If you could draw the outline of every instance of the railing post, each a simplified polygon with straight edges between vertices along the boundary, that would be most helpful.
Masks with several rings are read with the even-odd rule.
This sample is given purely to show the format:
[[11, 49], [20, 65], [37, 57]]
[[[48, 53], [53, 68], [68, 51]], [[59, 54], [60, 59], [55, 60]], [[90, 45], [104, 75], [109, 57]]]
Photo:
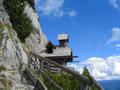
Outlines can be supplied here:
[[30, 68], [31, 63], [32, 59], [31, 61], [32, 57], [31, 53], [28, 53], [27, 51], [28, 60], [28, 64], [27, 65], [30, 69], [31, 67]]
[[88, 84], [82, 81], [81, 84], [80, 90], [88, 90]]
[[40, 64], [39, 62], [40, 66], [40, 70], [39, 74], [42, 75], [43, 70], [43, 66], [44, 60], [43, 59], [39, 60]]
[[28, 56], [28, 66], [27, 64], [28, 68], [30, 68], [31, 62], [31, 56]]

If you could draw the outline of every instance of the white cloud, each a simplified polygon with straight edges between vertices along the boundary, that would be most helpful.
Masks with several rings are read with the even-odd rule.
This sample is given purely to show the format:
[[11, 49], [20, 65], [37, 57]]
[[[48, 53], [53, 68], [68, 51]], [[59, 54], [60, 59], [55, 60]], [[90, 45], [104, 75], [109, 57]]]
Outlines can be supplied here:
[[120, 63], [116, 62], [113, 64], [115, 64], [114, 71], [111, 73], [115, 75], [120, 75]]
[[120, 28], [118, 27], [116, 27], [112, 29], [112, 36], [108, 42], [109, 43], [115, 42], [116, 41], [120, 41]]
[[120, 8], [118, 2], [120, 0], [109, 0], [111, 5], [115, 8], [120, 10]]
[[64, 0], [43, 0], [45, 1], [41, 0], [42, 1], [38, 4], [40, 4], [38, 8], [38, 10], [40, 10], [42, 15], [49, 15], [58, 16], [62, 16], [63, 14], [63, 9], [62, 11], [63, 8]]
[[36, 7], [39, 13], [43, 16], [50, 16], [61, 17], [65, 15], [72, 17], [77, 15], [77, 12], [73, 10], [67, 11], [64, 10], [64, 0], [36, 0]]
[[117, 51], [120, 51], [120, 44], [116, 44]]
[[116, 47], [120, 48], [120, 44], [116, 44]]
[[67, 14], [71, 17], [75, 17], [77, 14], [77, 12], [73, 10], [71, 11]]
[[106, 80], [110, 79], [108, 80], [113, 79], [120, 79], [120, 56], [112, 56], [105, 58], [93, 57], [89, 58], [85, 61], [77, 63], [78, 64], [73, 63], [72, 65], [72, 63], [67, 66], [72, 67], [73, 67], [78, 71], [81, 73], [82, 72], [84, 67], [87, 67], [89, 70], [91, 74], [92, 75], [98, 80]]

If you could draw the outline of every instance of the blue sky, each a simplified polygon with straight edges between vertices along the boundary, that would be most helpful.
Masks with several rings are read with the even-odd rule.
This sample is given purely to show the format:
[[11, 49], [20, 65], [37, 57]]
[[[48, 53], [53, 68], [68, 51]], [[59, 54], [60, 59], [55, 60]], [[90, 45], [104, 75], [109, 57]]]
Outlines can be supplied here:
[[[120, 53], [120, 0], [36, 0], [36, 8], [38, 13], [41, 26], [42, 27], [42, 31], [45, 33], [49, 40], [51, 40], [54, 44], [58, 44], [58, 42], [56, 38], [59, 33], [63, 33], [67, 32], [69, 34], [70, 38], [69, 46], [73, 49], [74, 55], [76, 55], [80, 57], [75, 60], [83, 61], [83, 62], [91, 59], [100, 60], [99, 58], [103, 58], [102, 59], [107, 61], [111, 57], [115, 58], [116, 57], [119, 57]], [[117, 58], [119, 64], [119, 59]], [[74, 65], [76, 65], [75, 62]]]
[[[112, 35], [112, 28], [119, 27], [120, 27], [120, 13], [119, 9], [115, 8], [110, 2], [110, 0], [92, 0], [92, 3], [91, 0], [63, 0], [54, 0], [58, 2], [62, 1], [64, 2], [62, 6], [58, 12], [62, 12], [66, 14], [61, 16], [57, 15], [52, 15], [56, 12], [54, 11], [50, 11], [53, 13], [47, 14], [42, 14], [46, 11], [39, 11], [39, 8], [38, 10], [40, 18], [40, 21], [43, 32], [47, 35], [48, 39], [52, 41], [53, 43], [58, 44], [56, 37], [59, 33], [62, 33], [67, 32], [70, 36], [70, 42], [69, 44], [71, 48], [72, 46], [74, 53], [74, 55], [78, 55], [80, 60], [83, 60], [89, 57], [93, 56], [106, 57], [106, 56], [120, 54], [120, 51], [118, 51], [113, 43], [112, 43], [108, 45], [107, 43], [111, 37]], [[75, 16], [73, 16], [65, 15], [70, 12], [72, 11], [76, 12]], [[47, 0], [44, 0], [44, 3], [47, 2]], [[41, 5], [39, 1], [38, 5]], [[41, 0], [42, 3], [43, 0]]]

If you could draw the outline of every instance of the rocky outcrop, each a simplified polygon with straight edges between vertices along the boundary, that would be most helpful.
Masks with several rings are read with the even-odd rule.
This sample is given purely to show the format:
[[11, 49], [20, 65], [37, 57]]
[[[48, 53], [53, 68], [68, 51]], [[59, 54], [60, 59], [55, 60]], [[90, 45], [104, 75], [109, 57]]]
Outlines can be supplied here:
[[36, 14], [32, 7], [28, 6], [30, 5], [28, 4], [27, 3], [24, 11], [28, 16], [31, 20], [34, 28], [35, 29], [33, 33], [26, 39], [26, 43], [25, 44], [27, 48], [27, 50], [37, 53], [39, 53], [46, 48], [43, 47], [48, 43], [46, 42], [48, 42], [46, 37], [43, 33], [41, 29], [40, 25], [38, 21], [38, 17], [37, 12]]
[[[12, 84], [11, 89], [12, 90], [32, 90], [32, 86], [26, 85], [21, 83], [21, 76], [19, 72], [23, 70], [25, 65], [27, 65], [28, 61], [28, 57], [26, 53], [26, 51], [31, 51], [36, 53], [40, 53], [44, 48], [44, 46], [47, 42], [47, 38], [46, 37], [42, 31], [38, 21], [38, 19], [37, 15], [31, 6], [30, 6], [27, 2], [25, 7], [24, 14], [25, 12], [30, 19], [31, 19], [33, 27], [34, 27], [34, 32], [27, 38], [25, 43], [21, 43], [17, 35], [17, 34], [12, 26], [12, 23], [10, 22], [10, 18], [7, 12], [7, 9], [6, 11], [3, 4], [3, 0], [0, 0], [0, 66], [2, 66], [6, 68], [6, 70], [0, 72], [0, 78], [1, 78], [3, 78], [10, 80]], [[0, 88], [5, 88], [5, 86], [1, 80], [1, 79], [0, 80]], [[10, 90], [10, 88], [8, 89]]]

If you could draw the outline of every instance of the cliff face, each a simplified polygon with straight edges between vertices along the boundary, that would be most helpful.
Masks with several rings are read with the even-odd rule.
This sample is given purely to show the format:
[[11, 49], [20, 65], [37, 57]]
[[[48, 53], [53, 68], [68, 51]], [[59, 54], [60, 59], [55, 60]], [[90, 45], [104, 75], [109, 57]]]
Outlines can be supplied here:
[[[0, 70], [2, 66], [3, 67], [6, 69], [4, 71], [0, 71], [0, 88], [5, 88], [5, 85], [1, 82], [5, 80], [4, 79], [11, 82], [13, 84], [9, 87], [11, 87], [11, 90], [25, 90], [27, 88], [29, 90], [30, 90], [31, 86], [25, 85], [24, 86], [21, 82], [21, 75], [19, 73], [19, 69], [21, 72], [23, 68], [24, 70], [24, 65], [27, 65], [28, 61], [28, 57], [26, 53], [26, 51], [31, 51], [36, 53], [40, 53], [44, 48], [44, 46], [47, 42], [47, 38], [46, 37], [42, 31], [38, 21], [38, 19], [37, 15], [31, 6], [27, 3], [26, 4], [24, 11], [28, 17], [29, 17], [32, 22], [33, 28], [34, 26], [34, 31], [31, 33], [29, 37], [27, 37], [24, 43], [20, 43], [22, 42], [20, 41], [17, 34], [12, 26], [12, 24], [10, 20], [10, 17], [5, 9], [3, 4], [3, 0], [0, 0]], [[10, 83], [5, 83], [8, 84]], [[10, 88], [8, 89], [10, 90]]]
[[27, 47], [28, 50], [36, 53], [40, 53], [44, 48], [44, 47], [47, 43], [48, 42], [46, 37], [43, 33], [39, 24], [38, 20], [38, 16], [34, 11], [32, 7], [31, 7], [27, 4], [24, 11], [28, 16], [31, 20], [34, 27], [34, 32], [26, 39], [26, 43], [25, 43]]

